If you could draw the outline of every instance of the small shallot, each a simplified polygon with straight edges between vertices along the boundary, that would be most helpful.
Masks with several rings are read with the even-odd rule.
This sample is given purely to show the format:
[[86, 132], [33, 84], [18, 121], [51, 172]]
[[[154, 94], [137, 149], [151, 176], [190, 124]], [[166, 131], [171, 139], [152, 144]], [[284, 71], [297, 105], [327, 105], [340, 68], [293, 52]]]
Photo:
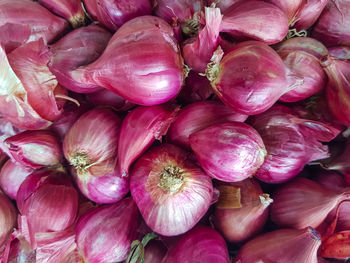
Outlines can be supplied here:
[[310, 28], [317, 20], [321, 14], [326, 5], [329, 1], [327, 0], [307, 0], [306, 2], [298, 14], [295, 24], [295, 28], [300, 31], [301, 30], [305, 30]]

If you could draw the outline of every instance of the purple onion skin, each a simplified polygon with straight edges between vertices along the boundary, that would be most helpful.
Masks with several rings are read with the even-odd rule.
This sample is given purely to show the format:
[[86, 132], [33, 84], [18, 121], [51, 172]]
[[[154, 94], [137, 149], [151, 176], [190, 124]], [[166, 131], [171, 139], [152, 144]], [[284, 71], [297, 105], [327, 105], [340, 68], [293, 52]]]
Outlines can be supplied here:
[[113, 204], [101, 206], [91, 210], [81, 217], [78, 222], [76, 228], [76, 241], [79, 253], [84, 262], [95, 263], [102, 263], [119, 262], [126, 259], [130, 248], [131, 242], [136, 239], [138, 223], [138, 211], [134, 202], [130, 197]]
[[237, 2], [241, 2], [244, 0], [222, 0], [218, 1], [214, 0], [207, 0], [208, 4], [212, 4], [216, 2], [216, 7], [220, 8], [221, 12], [223, 12], [233, 5], [234, 4], [239, 3]]
[[189, 140], [191, 147], [195, 154], [201, 166], [209, 176], [222, 181], [231, 182], [241, 181], [253, 175], [258, 168], [263, 164], [266, 151], [264, 144], [258, 132], [248, 125], [244, 123], [234, 122], [226, 122], [219, 124], [215, 124], [190, 135]]
[[136, 17], [146, 15], [151, 15], [152, 8], [150, 0], [121, 0], [117, 1], [103, 0], [95, 1], [97, 0], [83, 0], [86, 9], [93, 19], [99, 22], [107, 28], [113, 31], [115, 31], [125, 23], [130, 20]]
[[305, 4], [298, 14], [296, 23], [295, 24], [295, 28], [298, 30], [302, 30], [309, 29], [317, 20], [321, 14], [326, 5], [328, 1], [329, 0], [307, 0]]
[[90, 26], [80, 28], [73, 31], [66, 35], [56, 43], [50, 46], [50, 49], [53, 55], [49, 64], [49, 69], [56, 77], [59, 83], [64, 87], [72, 91], [80, 93], [87, 93], [96, 91], [102, 89], [99, 86], [82, 83], [73, 79], [71, 72], [72, 71], [81, 66], [87, 65], [98, 59], [106, 47], [112, 35], [106, 30], [96, 25], [88, 25]]
[[350, 60], [350, 47], [344, 46], [340, 46], [338, 47], [333, 47], [328, 49], [330, 55], [339, 59], [348, 60]]
[[215, 230], [209, 227], [205, 226], [198, 226], [193, 229], [180, 238], [176, 245], [168, 251], [167, 255], [163, 259], [162, 263], [191, 263], [195, 262], [208, 263], [216, 262], [217, 263], [229, 263], [230, 261], [226, 243], [220, 234]]
[[266, 44], [256, 41], [246, 41], [236, 45], [229, 51], [224, 56], [219, 65], [214, 66], [213, 71], [219, 72], [213, 78], [211, 82], [213, 88], [218, 96], [225, 104], [238, 112], [249, 115], [253, 115], [258, 114], [267, 110], [286, 92], [288, 87], [287, 83], [285, 66], [282, 60], [275, 51]]
[[3, 246], [7, 244], [6, 243], [13, 230], [14, 227], [16, 227], [17, 221], [17, 211], [16, 209], [7, 196], [0, 191], [0, 225], [1, 223], [0, 232], [0, 250], [2, 253]]

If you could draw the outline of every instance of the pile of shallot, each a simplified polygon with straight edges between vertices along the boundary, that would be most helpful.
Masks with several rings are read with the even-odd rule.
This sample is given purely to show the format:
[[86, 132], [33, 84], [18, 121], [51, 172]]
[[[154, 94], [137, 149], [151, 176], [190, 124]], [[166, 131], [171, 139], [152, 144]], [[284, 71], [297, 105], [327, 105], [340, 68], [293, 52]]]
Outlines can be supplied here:
[[7, 263], [261, 263], [299, 263], [346, 262], [350, 257], [350, 0], [342, 0], [34, 0], [0, 0], [0, 263]]

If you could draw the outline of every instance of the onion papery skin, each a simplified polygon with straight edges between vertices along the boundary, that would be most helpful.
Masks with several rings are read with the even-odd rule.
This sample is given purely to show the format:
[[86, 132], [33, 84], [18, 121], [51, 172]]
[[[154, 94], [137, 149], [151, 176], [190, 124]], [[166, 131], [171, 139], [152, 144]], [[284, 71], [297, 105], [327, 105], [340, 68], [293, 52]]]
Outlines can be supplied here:
[[229, 8], [224, 12], [221, 27], [221, 32], [227, 32], [233, 37], [238, 40], [257, 40], [269, 44], [275, 44], [283, 40], [288, 31], [288, 19], [281, 9], [272, 4], [261, 1], [240, 1]]
[[85, 14], [82, 5], [81, 0], [38, 0], [39, 3], [44, 6], [52, 12], [64, 18], [70, 22], [74, 29], [75, 28], [85, 25]]
[[279, 263], [277, 262], [292, 263], [296, 262], [305, 263], [318, 263], [317, 252], [321, 244], [321, 241], [318, 233], [312, 228], [308, 227], [300, 230], [290, 229], [282, 229], [263, 234], [253, 239], [244, 245], [239, 251], [235, 261], [237, 263], [264, 262]]
[[113, 92], [109, 90], [105, 89], [101, 89], [97, 91], [92, 93], [88, 93], [87, 96], [90, 102], [97, 107], [98, 106], [108, 106], [113, 108], [114, 110], [119, 111], [127, 111], [131, 109], [135, 106], [134, 104], [129, 102], [120, 96]]
[[[291, 179], [301, 172], [305, 165], [311, 161], [329, 157], [327, 146], [322, 144], [320, 141], [330, 141], [338, 134], [339, 130], [335, 133], [322, 123], [309, 120], [299, 119], [295, 113], [290, 109], [281, 105], [276, 105], [269, 110], [259, 115], [252, 117], [249, 122], [259, 133], [263, 140], [267, 150], [267, 155], [263, 164], [257, 171], [254, 176], [263, 182], [272, 183], [280, 183], [285, 182]], [[322, 136], [319, 139], [316, 135]]]
[[247, 179], [240, 182], [230, 183], [217, 182], [215, 186], [220, 192], [219, 201], [215, 204], [214, 221], [215, 228], [222, 234], [226, 241], [233, 243], [239, 243], [248, 240], [262, 230], [268, 218], [268, 208], [272, 200], [268, 195], [263, 193], [259, 184], [255, 179]]
[[164, 236], [172, 236], [179, 235], [186, 232], [193, 227], [202, 218], [209, 208], [212, 198], [213, 192], [213, 188], [211, 180], [202, 170], [188, 159], [188, 153], [174, 145], [169, 144], [165, 144], [160, 146], [150, 148], [144, 155], [142, 155], [134, 165], [130, 173], [131, 177], [130, 182], [130, 186], [131, 194], [137, 205], [147, 225], [154, 231]]
[[298, 31], [303, 30], [309, 29], [317, 20], [321, 14], [326, 5], [328, 1], [329, 0], [307, 0], [305, 4], [299, 13], [296, 20], [295, 27]]
[[97, 85], [111, 90], [130, 102], [146, 106], [151, 106], [163, 103], [175, 97], [179, 92], [184, 81], [184, 77], [183, 60], [171, 26], [161, 19], [153, 16], [142, 16], [131, 20], [123, 25], [113, 36], [102, 55], [93, 63], [77, 69], [71, 73], [74, 79], [90, 84]]
[[7, 53], [8, 53], [25, 43], [38, 40], [41, 38], [47, 43], [51, 43], [68, 30], [68, 23], [62, 18], [55, 16], [45, 8], [32, 1], [18, 0], [2, 0], [0, 3], [0, 8], [2, 12], [0, 23], [0, 41], [4, 46]]
[[40, 170], [26, 177], [18, 190], [16, 199], [18, 208], [21, 214], [21, 218], [19, 220], [21, 223], [20, 228], [22, 233], [30, 244], [34, 250], [37, 246], [36, 234], [43, 232], [62, 231], [72, 226], [77, 216], [78, 208], [78, 194], [68, 178], [64, 173], [52, 170]]
[[174, 120], [179, 109], [180, 108], [172, 105], [156, 105], [158, 106], [144, 107], [138, 107], [129, 112], [123, 121], [119, 137], [118, 158], [118, 165], [120, 173], [124, 176], [128, 174], [129, 168], [135, 160], [141, 156], [151, 145], [156, 140], [161, 140], [162, 136], [166, 134], [169, 127]]
[[213, 178], [223, 181], [230, 182], [236, 182], [241, 181], [253, 175], [262, 164], [266, 155], [266, 150], [263, 142], [258, 132], [248, 125], [244, 123], [234, 122], [226, 122], [219, 124], [215, 124], [190, 135], [189, 140], [191, 147], [195, 154], [201, 166], [205, 171], [209, 175]]
[[344, 197], [342, 193], [336, 192], [325, 188], [315, 182], [305, 178], [297, 178], [281, 187], [276, 191], [272, 197], [274, 201], [270, 208], [271, 221], [280, 226], [291, 227], [297, 229], [302, 229], [308, 226], [315, 228], [319, 226], [333, 209], [342, 201]]
[[266, 0], [264, 1], [269, 2], [275, 5], [281, 9], [285, 14], [287, 16], [288, 20], [290, 26], [294, 25], [294, 24], [297, 20], [298, 15], [306, 3], [308, 1], [304, 0], [294, 0], [290, 1], [278, 0]]
[[179, 239], [175, 246], [168, 251], [167, 255], [163, 259], [162, 263], [174, 263], [178, 262], [189, 263], [196, 261], [196, 262], [211, 263], [209, 262], [226, 263], [230, 263], [229, 255], [227, 249], [226, 243], [222, 237], [218, 232], [211, 228], [206, 226], [197, 226], [191, 230]]
[[37, 130], [35, 131], [25, 131], [16, 135], [10, 137], [5, 140], [4, 143], [8, 148], [12, 159], [17, 162], [21, 165], [29, 168], [36, 169], [44, 167], [55, 166], [59, 166], [63, 159], [63, 155], [60, 143], [58, 138], [51, 131], [41, 130]]
[[216, 7], [220, 8], [221, 12], [224, 12], [225, 11], [234, 4], [239, 3], [237, 2], [241, 2], [244, 0], [222, 0], [218, 1], [214, 0], [207, 0], [208, 4], [212, 4], [215, 3], [216, 5]]
[[335, 2], [329, 0], [321, 15], [312, 32], [312, 36], [320, 41], [328, 47], [340, 45], [350, 45], [350, 3], [345, 0], [338, 0]]
[[176, 118], [174, 123], [172, 123], [167, 134], [167, 139], [170, 143], [175, 144], [183, 148], [190, 150], [189, 136], [194, 133], [215, 124], [227, 122], [244, 122], [248, 116], [243, 114], [238, 113], [233, 110], [225, 105], [218, 101], [203, 101], [190, 104], [181, 109]]
[[123, 0], [119, 1], [99, 0], [100, 1], [92, 0], [83, 0], [86, 9], [93, 19], [99, 22], [107, 28], [113, 31], [115, 31], [125, 23], [130, 20], [138, 16], [151, 15], [152, 8], [150, 0]]
[[333, 47], [328, 49], [330, 55], [336, 58], [344, 60], [350, 60], [350, 47], [344, 46], [339, 46], [337, 47]]
[[0, 173], [0, 186], [6, 195], [12, 199], [16, 199], [17, 193], [20, 186], [27, 176], [33, 172], [33, 169], [24, 167], [8, 159], [2, 167]]
[[294, 102], [302, 100], [319, 93], [323, 90], [326, 85], [327, 78], [325, 73], [317, 58], [305, 52], [297, 51], [292, 52], [278, 52], [284, 62], [286, 67], [287, 75], [287, 80], [290, 90], [281, 97], [279, 101], [288, 102]]
[[76, 227], [76, 241], [78, 249], [78, 253], [84, 262], [95, 263], [101, 263], [120, 262], [126, 259], [130, 248], [131, 242], [136, 239], [138, 223], [138, 212], [137, 207], [131, 198], [126, 198], [116, 203], [108, 205], [101, 206], [91, 210], [82, 216], [79, 220]]
[[7, 240], [10, 236], [13, 229], [17, 224], [17, 212], [15, 208], [8, 197], [0, 191], [0, 251], [1, 253], [3, 249], [6, 244]]
[[258, 114], [267, 110], [286, 92], [288, 87], [287, 83], [285, 66], [282, 60], [274, 50], [265, 44], [257, 41], [246, 41], [236, 45], [224, 55], [220, 63], [215, 65], [211, 70], [213, 74], [209, 79], [215, 92], [222, 101], [228, 106], [238, 112], [249, 115], [253, 115]]
[[348, 126], [350, 125], [350, 67], [350, 62], [345, 60], [339, 60], [328, 56], [328, 59], [322, 63], [325, 71], [328, 77], [328, 83], [326, 89], [327, 102], [332, 113], [343, 125]]
[[49, 69], [56, 77], [59, 83], [64, 87], [70, 90], [81, 93], [87, 93], [96, 91], [102, 89], [101, 87], [87, 84], [74, 80], [71, 74], [72, 71], [81, 66], [87, 65], [98, 59], [106, 47], [112, 35], [111, 33], [99, 26], [95, 25], [91, 25], [77, 29], [69, 33], [49, 47], [52, 54], [49, 64]]
[[348, 231], [343, 231], [335, 233], [322, 243], [322, 245], [320, 251], [320, 255], [325, 258], [342, 259], [344, 260], [349, 258], [350, 256], [349, 246], [350, 242], [350, 231], [346, 230]]
[[1, 262], [7, 263], [25, 262], [32, 263], [36, 262], [36, 251], [31, 249], [30, 244], [26, 241], [24, 237], [20, 235], [18, 231], [14, 230], [8, 239], [5, 250], [3, 252], [0, 258], [2, 260]]

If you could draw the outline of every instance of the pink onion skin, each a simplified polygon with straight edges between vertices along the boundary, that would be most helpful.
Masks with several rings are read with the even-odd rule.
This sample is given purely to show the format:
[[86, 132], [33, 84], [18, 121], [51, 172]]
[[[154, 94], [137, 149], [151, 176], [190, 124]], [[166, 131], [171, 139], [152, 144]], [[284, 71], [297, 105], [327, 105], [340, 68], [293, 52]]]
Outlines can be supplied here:
[[300, 11], [295, 24], [295, 28], [298, 30], [302, 30], [309, 29], [317, 20], [321, 14], [326, 5], [328, 1], [329, 0], [308, 0]]
[[279, 100], [285, 102], [294, 102], [302, 100], [319, 93], [323, 90], [326, 85], [327, 78], [325, 73], [317, 58], [307, 53], [298, 51], [292, 52], [278, 52], [284, 62], [286, 67], [287, 75], [287, 80], [290, 90], [282, 96]]
[[212, 86], [217, 95], [225, 104], [238, 112], [249, 115], [254, 115], [265, 111], [271, 107], [287, 90], [287, 83], [285, 66], [282, 60], [274, 50], [265, 44], [257, 41], [247, 41], [236, 45], [225, 55], [218, 65], [215, 65], [212, 69], [215, 75], [211, 81]]
[[137, 207], [131, 198], [126, 198], [116, 203], [109, 205], [105, 205], [91, 210], [81, 217], [76, 227], [76, 242], [78, 247], [78, 251], [83, 260], [90, 263], [100, 263], [119, 262], [126, 259], [130, 248], [131, 242], [136, 239], [138, 222], [138, 212]]
[[80, 93], [84, 93], [93, 92], [101, 89], [101, 87], [94, 85], [90, 85], [74, 80], [71, 74], [71, 72], [80, 66], [87, 65], [98, 59], [106, 47], [111, 37], [111, 33], [99, 26], [95, 25], [90, 25], [86, 27], [79, 28], [69, 33], [52, 45], [50, 47], [50, 51], [53, 53], [49, 64], [49, 69], [56, 77], [59, 83], [64, 87], [70, 90]]
[[184, 79], [183, 61], [171, 26], [161, 19], [153, 16], [142, 16], [134, 19], [124, 24], [113, 36], [100, 58], [88, 66], [81, 67], [72, 73], [74, 78], [89, 84], [94, 84], [111, 90], [130, 102], [146, 106], [151, 106], [163, 103], [175, 97], [179, 92], [182, 86]]
[[320, 141], [331, 141], [339, 132], [339, 130], [334, 130], [321, 122], [299, 119], [295, 113], [290, 109], [281, 105], [276, 105], [267, 111], [251, 118], [249, 123], [259, 132], [263, 140], [267, 150], [267, 155], [263, 164], [257, 171], [254, 176], [263, 182], [272, 183], [280, 183], [285, 182], [296, 176], [302, 170], [305, 165], [311, 161], [329, 157], [327, 146], [322, 144]]
[[36, 254], [35, 250], [32, 250], [29, 243], [26, 241], [24, 237], [20, 235], [18, 231], [14, 230], [8, 239], [6, 247], [0, 258], [2, 261], [0, 262], [12, 263], [21, 262], [25, 262], [32, 263], [36, 262]]
[[341, 45], [350, 45], [350, 3], [345, 0], [339, 0], [335, 2], [329, 1], [328, 2], [314, 28], [312, 33], [312, 37], [317, 39], [327, 46], [327, 47]]
[[211, 262], [224, 263], [228, 263], [230, 262], [226, 244], [224, 240], [220, 234], [212, 228], [205, 226], [197, 226], [191, 230], [183, 236], [180, 239], [177, 243], [172, 249], [168, 251], [167, 255], [163, 259], [162, 263], [174, 263], [178, 262], [189, 263], [196, 261], [197, 262], [209, 263]]
[[171, 125], [167, 134], [167, 140], [171, 143], [179, 146], [185, 149], [190, 150], [189, 136], [194, 133], [215, 124], [232, 121], [243, 122], [247, 119], [248, 116], [243, 114], [238, 113], [221, 103], [216, 101], [204, 101], [200, 102], [196, 102], [184, 107], [179, 113], [176, 118], [175, 122]]
[[350, 47], [344, 46], [339, 46], [337, 47], [333, 47], [328, 49], [330, 55], [339, 59], [348, 60], [350, 60]]
[[38, 0], [38, 1], [41, 5], [46, 7], [48, 9], [55, 14], [64, 18], [70, 22], [74, 29], [75, 28], [85, 25], [85, 14], [83, 9], [81, 0]]
[[212, 4], [216, 2], [216, 7], [220, 8], [221, 12], [224, 12], [225, 11], [234, 4], [239, 3], [237, 2], [241, 2], [244, 0], [222, 0], [218, 1], [214, 0], [207, 0], [208, 4]]
[[207, 211], [211, 203], [213, 192], [213, 188], [211, 180], [199, 167], [188, 160], [188, 153], [174, 145], [169, 144], [165, 144], [160, 146], [151, 148], [142, 156], [138, 160], [134, 165], [130, 173], [130, 186], [131, 194], [137, 205], [147, 225], [154, 231], [164, 236], [172, 236], [181, 234], [186, 232], [197, 224]]
[[233, 37], [238, 40], [257, 40], [269, 44], [275, 44], [283, 40], [288, 31], [288, 19], [281, 9], [272, 4], [261, 1], [241, 1], [228, 8], [224, 13], [220, 31], [229, 33]]
[[78, 193], [72, 185], [69, 179], [65, 174], [51, 170], [42, 170], [33, 173], [25, 178], [18, 191], [16, 200], [18, 208], [21, 214], [21, 229], [25, 228], [24, 223], [28, 224], [29, 240], [33, 249], [36, 249], [36, 234], [42, 232], [63, 231], [72, 225], [76, 218], [78, 210]]
[[[259, 184], [255, 179], [247, 179], [240, 182], [230, 183], [217, 182], [215, 186], [220, 192], [219, 201], [215, 204], [214, 221], [215, 228], [222, 234], [226, 241], [233, 243], [238, 243], [246, 241], [258, 233], [262, 230], [268, 218], [268, 207], [273, 200], [267, 195], [263, 193]], [[234, 195], [239, 190], [239, 200], [235, 200]]]
[[85, 8], [86, 8], [88, 13], [92, 16], [93, 19], [98, 21], [107, 28], [113, 31], [115, 31], [125, 23], [130, 20], [138, 16], [151, 15], [152, 8], [150, 0], [127, 0], [117, 1], [101, 0], [97, 2], [96, 0], [83, 0]]
[[129, 168], [135, 160], [141, 156], [151, 145], [156, 140], [161, 140], [163, 135], [167, 133], [169, 127], [174, 120], [176, 115], [179, 110], [179, 107], [168, 105], [157, 105], [159, 106], [143, 107], [138, 107], [129, 112], [123, 121], [119, 137], [118, 158], [118, 165], [120, 173], [124, 176], [128, 174]]
[[210, 177], [223, 181], [230, 182], [236, 182], [241, 181], [253, 175], [262, 164], [266, 155], [266, 150], [263, 142], [258, 132], [248, 125], [244, 123], [234, 122], [227, 122], [219, 124], [215, 124], [199, 131], [191, 134], [189, 138], [190, 145], [196, 156], [201, 166]]
[[0, 186], [6, 195], [12, 199], [16, 199], [17, 193], [20, 186], [27, 176], [33, 172], [33, 169], [24, 167], [11, 161], [12, 160], [7, 160], [1, 169], [0, 174]]
[[5, 140], [4, 143], [8, 148], [13, 160], [26, 167], [34, 169], [51, 166], [57, 166], [62, 162], [63, 156], [60, 143], [58, 139], [55, 134], [49, 131], [43, 130], [38, 130], [36, 131], [25, 131], [16, 135], [10, 137]]
[[197, 72], [204, 73], [211, 58], [214, 52], [217, 48], [219, 43], [219, 39], [220, 27], [222, 20], [222, 16], [219, 8], [213, 8], [205, 7], [205, 13], [204, 17], [205, 21], [205, 24], [203, 28], [199, 30], [197, 37], [191, 38], [183, 42], [182, 52], [184, 59], [187, 65], [193, 70]]
[[265, 1], [273, 4], [280, 8], [285, 14], [287, 16], [289, 23], [289, 25], [294, 25], [294, 24], [297, 20], [297, 18], [300, 12], [306, 3], [308, 1], [304, 0], [295, 0], [291, 1], [275, 0], [265, 0]]
[[14, 227], [16, 227], [17, 223], [17, 212], [15, 208], [8, 197], [0, 191], [0, 251], [2, 251], [3, 247], [6, 243]]
[[89, 100], [93, 105], [98, 106], [108, 106], [113, 108], [114, 110], [119, 111], [125, 111], [129, 110], [135, 106], [134, 104], [127, 101], [126, 100], [115, 93], [106, 89], [101, 89], [101, 90], [91, 93], [87, 94], [87, 96]]
[[235, 259], [235, 263], [256, 262], [268, 262], [275, 263], [279, 262], [290, 263], [298, 262], [303, 263], [318, 263], [317, 252], [321, 244], [320, 235], [313, 229], [309, 227], [300, 230], [290, 229], [282, 229], [263, 234], [246, 243], [239, 251]]
[[45, 8], [32, 1], [14, 0], [9, 1], [1, 1], [0, 6], [2, 13], [0, 24], [0, 41], [5, 47], [6, 52], [8, 53], [25, 43], [43, 38], [45, 43], [50, 43], [60, 36], [68, 30], [68, 23], [63, 19], [54, 15]]
[[280, 226], [291, 227], [297, 229], [302, 229], [308, 226], [315, 228], [321, 224], [327, 216], [338, 204], [343, 198], [343, 194], [338, 192], [332, 191], [325, 188], [315, 182], [305, 178], [297, 178], [281, 187], [274, 193], [273, 198], [274, 201], [270, 208], [271, 221]]

